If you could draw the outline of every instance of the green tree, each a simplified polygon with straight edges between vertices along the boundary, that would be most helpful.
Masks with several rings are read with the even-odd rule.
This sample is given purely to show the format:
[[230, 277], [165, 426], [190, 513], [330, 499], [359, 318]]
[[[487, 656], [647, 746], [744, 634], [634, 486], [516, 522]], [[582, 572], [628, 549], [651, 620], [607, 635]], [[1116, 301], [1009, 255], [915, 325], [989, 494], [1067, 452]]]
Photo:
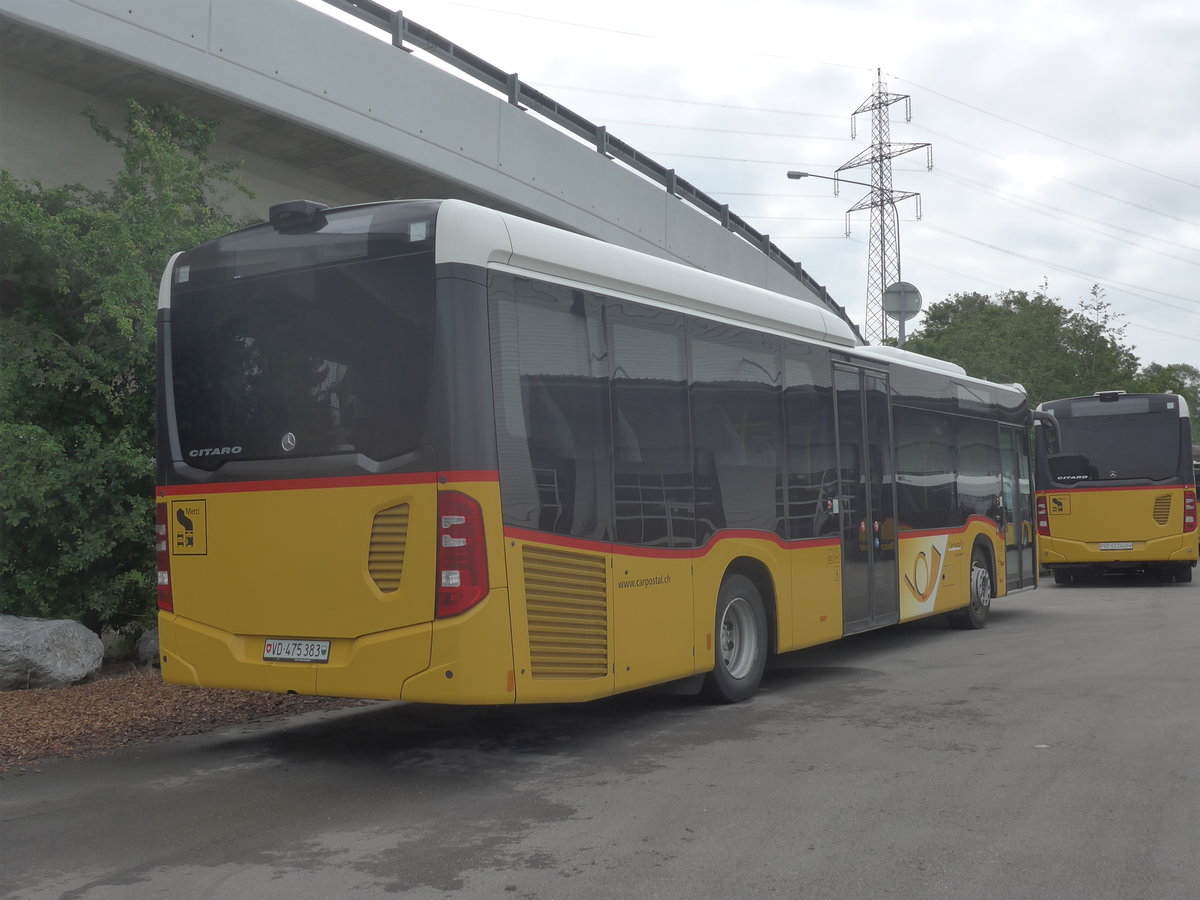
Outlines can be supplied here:
[[1200, 443], [1200, 370], [1191, 365], [1181, 363], [1165, 365], [1151, 363], [1143, 368], [1137, 375], [1128, 389], [1132, 391], [1151, 393], [1174, 393], [1183, 396], [1187, 401], [1191, 415], [1192, 442]]
[[124, 134], [114, 133], [85, 111], [98, 138], [122, 150], [124, 165], [104, 192], [75, 184], [50, 189], [0, 173], [0, 485], [0, 612], [76, 618], [97, 629], [104, 625], [122, 627], [145, 619], [153, 609], [154, 357], [157, 284], [171, 252], [225, 233], [236, 225], [220, 207], [234, 189], [249, 194], [233, 177], [238, 162], [213, 163], [206, 158], [216, 124], [195, 119], [166, 104], [146, 108], [130, 100]]
[[1024, 291], [1008, 291], [992, 296], [976, 293], [962, 293], [930, 306], [920, 328], [906, 343], [906, 349], [962, 365], [969, 374], [994, 381], [1022, 383], [1033, 405], [1048, 399], [1087, 395], [1102, 389], [1120, 389], [1135, 379], [1139, 362], [1132, 349], [1122, 343], [1123, 327], [1098, 288], [1092, 290], [1091, 299], [1082, 303], [1080, 311], [1070, 311], [1045, 293], [1044, 288], [1032, 294]]

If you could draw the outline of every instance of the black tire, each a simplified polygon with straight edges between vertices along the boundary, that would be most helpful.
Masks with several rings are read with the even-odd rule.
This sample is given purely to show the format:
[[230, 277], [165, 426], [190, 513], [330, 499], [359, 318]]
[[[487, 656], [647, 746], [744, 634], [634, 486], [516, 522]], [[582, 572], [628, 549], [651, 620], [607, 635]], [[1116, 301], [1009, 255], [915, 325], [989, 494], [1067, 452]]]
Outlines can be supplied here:
[[758, 688], [765, 667], [768, 645], [767, 621], [761, 597], [753, 582], [747, 577], [734, 574], [725, 578], [719, 591], [716, 605], [714, 639], [714, 668], [705, 678], [702, 693], [708, 700], [726, 703], [740, 702], [752, 696]]
[[948, 618], [951, 625], [958, 629], [975, 630], [985, 627], [993, 594], [992, 578], [987, 556], [983, 548], [977, 547], [972, 552], [970, 575], [970, 602], [965, 608], [950, 613]]
[[1071, 583], [1072, 579], [1070, 571], [1063, 569], [1057, 568], [1053, 570], [1053, 576], [1054, 580], [1057, 585], [1067, 585]]
[[1185, 565], [1177, 569], [1175, 575], [1175, 580], [1179, 583], [1190, 583], [1193, 579], [1193, 568], [1189, 565]]

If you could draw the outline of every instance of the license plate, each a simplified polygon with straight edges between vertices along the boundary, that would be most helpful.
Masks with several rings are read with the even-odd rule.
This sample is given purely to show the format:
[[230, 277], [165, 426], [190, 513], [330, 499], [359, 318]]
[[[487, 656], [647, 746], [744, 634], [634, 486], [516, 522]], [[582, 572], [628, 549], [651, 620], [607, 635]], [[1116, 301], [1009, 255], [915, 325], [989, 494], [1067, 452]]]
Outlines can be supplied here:
[[1133, 542], [1101, 542], [1098, 548], [1102, 551], [1114, 551], [1133, 550]]
[[301, 640], [269, 638], [264, 641], [264, 660], [321, 663], [328, 662], [330, 646], [330, 640]]

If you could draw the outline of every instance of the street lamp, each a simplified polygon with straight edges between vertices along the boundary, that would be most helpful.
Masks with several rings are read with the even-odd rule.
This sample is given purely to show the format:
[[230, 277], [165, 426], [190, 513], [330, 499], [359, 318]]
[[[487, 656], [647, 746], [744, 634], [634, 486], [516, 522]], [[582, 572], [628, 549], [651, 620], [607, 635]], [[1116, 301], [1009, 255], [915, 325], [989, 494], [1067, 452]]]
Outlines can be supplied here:
[[826, 180], [830, 180], [835, 183], [834, 194], [837, 197], [838, 189], [837, 185], [844, 183], [857, 185], [869, 188], [875, 188], [872, 184], [844, 179], [840, 178], [836, 175], [832, 177], [801, 171], [792, 170], [787, 172], [787, 178], [794, 180], [798, 180], [804, 178], [816, 178]]
[[[881, 303], [884, 313], [899, 322], [898, 347], [903, 348], [905, 341], [905, 321], [919, 313], [922, 304], [920, 293], [913, 285], [902, 281], [896, 281], [884, 290]], [[864, 208], [882, 208], [882, 192], [876, 185], [833, 177], [795, 170], [787, 171], [787, 177], [793, 181], [809, 177], [834, 181], [834, 196], [838, 196], [838, 185], [843, 182], [870, 188], [873, 193], [859, 202], [846, 213], [846, 237], [850, 235], [849, 212]], [[896, 200], [916, 196], [918, 205], [917, 219], [920, 219], [920, 195], [908, 192], [899, 193], [888, 189], [888, 202], [893, 208]], [[897, 274], [899, 270], [899, 261], [897, 257]]]

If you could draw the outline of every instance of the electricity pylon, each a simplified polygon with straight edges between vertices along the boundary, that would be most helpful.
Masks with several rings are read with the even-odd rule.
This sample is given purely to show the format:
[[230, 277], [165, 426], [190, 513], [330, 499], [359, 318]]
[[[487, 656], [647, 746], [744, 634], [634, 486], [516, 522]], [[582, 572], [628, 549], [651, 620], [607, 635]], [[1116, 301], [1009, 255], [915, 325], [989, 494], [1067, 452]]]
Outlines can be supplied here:
[[866, 306], [863, 332], [869, 343], [880, 343], [889, 337], [889, 320], [882, 309], [882, 296], [887, 287], [901, 280], [897, 202], [910, 198], [916, 198], [917, 219], [921, 218], [920, 193], [893, 190], [891, 161], [894, 157], [922, 148], [927, 148], [927, 171], [932, 169], [932, 145], [928, 143], [891, 143], [888, 108], [903, 99], [906, 105], [906, 122], [911, 120], [911, 96], [887, 93], [880, 72], [877, 68], [877, 80], [873, 94], [856, 109], [851, 118], [851, 138], [856, 137], [856, 116], [867, 111], [872, 113], [872, 146], [837, 168], [837, 173], [867, 165], [871, 165], [871, 192], [847, 210], [845, 234], [849, 235], [849, 213], [868, 208], [872, 211], [868, 254]]

